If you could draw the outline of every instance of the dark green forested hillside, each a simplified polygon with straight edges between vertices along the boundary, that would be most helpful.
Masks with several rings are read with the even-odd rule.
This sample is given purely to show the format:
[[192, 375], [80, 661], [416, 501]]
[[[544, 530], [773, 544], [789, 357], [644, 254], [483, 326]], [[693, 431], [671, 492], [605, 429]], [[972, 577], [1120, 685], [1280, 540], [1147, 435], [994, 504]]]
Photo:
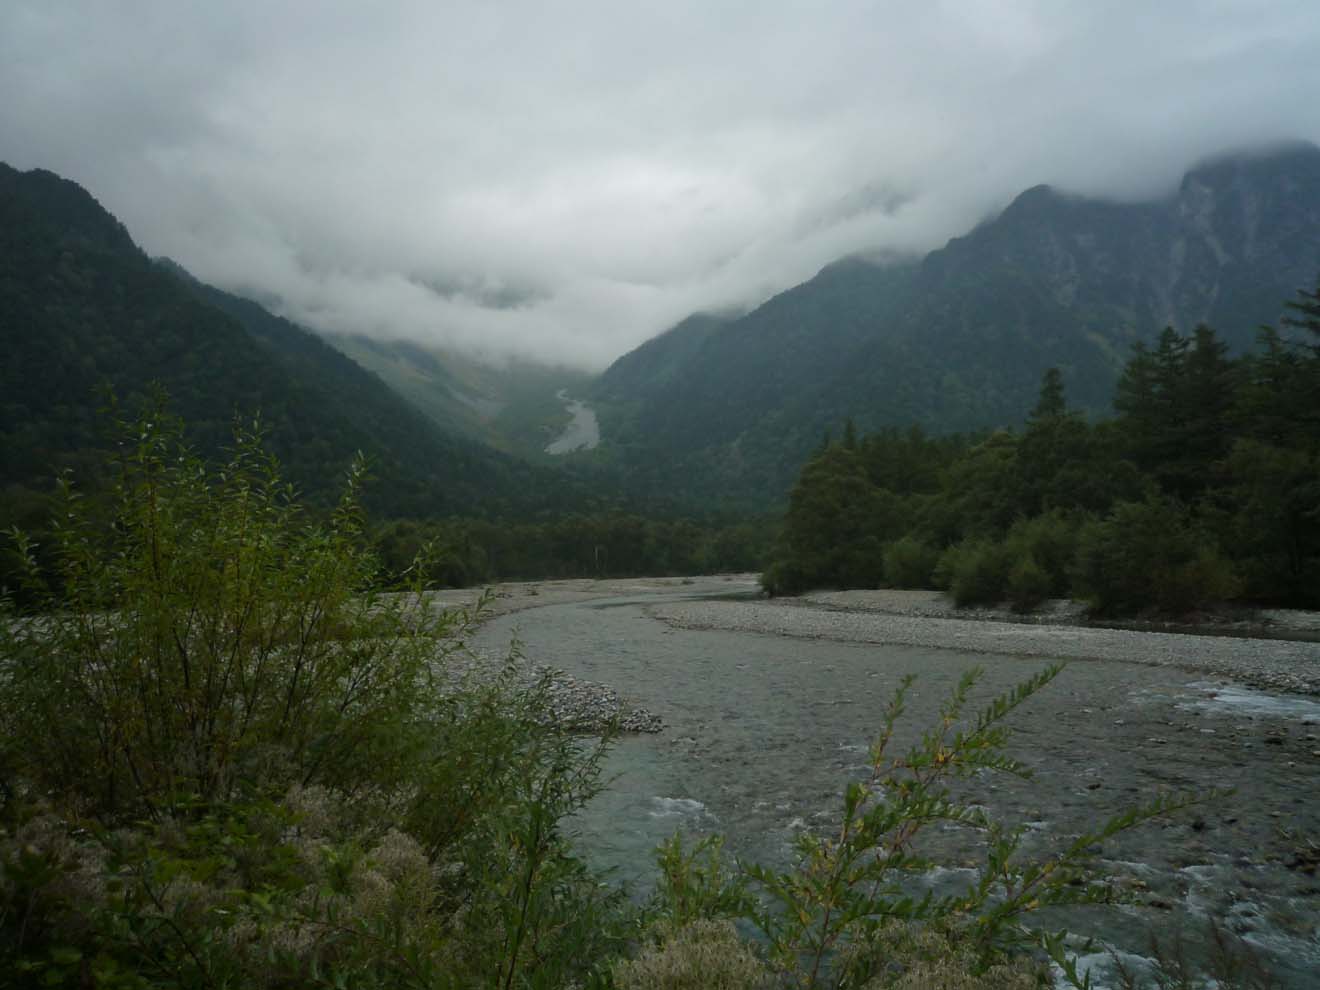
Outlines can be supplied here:
[[1025, 192], [1001, 215], [917, 262], [880, 265], [856, 259], [839, 263], [737, 320], [711, 330], [675, 364], [639, 349], [605, 373], [599, 386], [605, 439], [623, 438], [630, 464], [641, 483], [706, 497], [780, 498], [823, 431], [851, 416], [862, 429], [917, 424], [934, 433], [1018, 425], [1029, 411], [1042, 371], [1055, 366], [1077, 406], [1090, 412], [1104, 411], [1133, 342], [1152, 342], [1166, 324], [1187, 333], [1202, 321], [1216, 327], [1235, 353], [1250, 347], [1257, 325], [1278, 320], [1281, 301], [1310, 283], [1320, 265], [1320, 149], [1306, 145], [1214, 162], [1188, 173], [1175, 193], [1156, 202], [1120, 204], [1069, 197], [1040, 186]]
[[422, 415], [385, 383], [325, 340], [275, 315], [254, 302], [189, 279], [199, 297], [231, 316], [262, 346], [277, 357], [295, 379], [301, 380], [311, 402], [351, 413], [353, 423], [369, 440], [368, 450], [380, 451], [377, 457], [397, 459], [389, 484], [409, 486], [412, 476], [421, 479], [428, 494], [408, 502], [396, 496], [377, 496], [382, 511], [389, 515], [456, 512], [490, 516], [562, 507], [581, 495], [581, 486], [574, 487], [568, 478], [532, 468], [515, 459], [500, 456], [475, 439], [457, 436], [460, 424], [450, 423], [447, 431], [431, 418]]
[[619, 403], [641, 403], [677, 385], [692, 359], [712, 334], [730, 322], [732, 318], [709, 314], [696, 314], [687, 318], [666, 332], [646, 342], [614, 362], [596, 382], [592, 390], [594, 396], [600, 400]]
[[55, 470], [97, 463], [88, 453], [103, 444], [108, 423], [97, 391], [108, 385], [130, 406], [155, 381], [168, 391], [171, 410], [186, 419], [191, 440], [206, 453], [228, 444], [235, 416], [251, 417], [259, 411], [275, 450], [295, 482], [315, 499], [336, 489], [355, 450], [367, 452], [377, 479], [367, 499], [377, 510], [390, 514], [525, 512], [570, 498], [563, 479], [443, 433], [371, 375], [313, 335], [250, 302], [200, 284], [170, 266], [152, 264], [121, 226], [78, 186], [43, 170], [24, 173], [0, 166], [0, 340], [5, 352], [0, 389], [0, 475], [11, 511], [31, 502], [32, 493], [47, 490]]
[[[311, 503], [323, 505], [338, 492], [355, 451], [367, 454], [372, 478], [365, 493], [387, 569], [397, 578], [427, 539], [438, 544], [430, 579], [452, 584], [518, 577], [595, 576], [759, 567], [768, 548], [770, 529], [730, 516], [679, 517], [663, 489], [637, 493], [625, 500], [608, 465], [574, 464], [559, 470], [528, 463], [444, 430], [424, 414], [339, 350], [256, 303], [203, 284], [169, 261], [151, 262], [117, 221], [80, 187], [45, 171], [21, 173], [0, 165], [0, 387], [0, 530], [18, 524], [48, 546], [49, 497], [57, 471], [72, 467], [79, 488], [95, 491], [116, 426], [105, 406], [112, 392], [130, 416], [161, 385], [168, 395], [168, 411], [186, 422], [187, 438], [202, 455], [214, 459], [232, 444], [235, 421], [260, 415], [270, 448]], [[535, 451], [546, 401], [563, 411], [551, 388], [566, 372], [527, 369], [505, 382], [492, 427]], [[464, 381], [436, 359], [433, 379], [469, 391], [473, 370]], [[419, 350], [408, 360], [425, 364], [429, 355]]]
[[1304, 338], [1290, 342], [1272, 328], [1261, 328], [1257, 349], [1236, 359], [1214, 331], [1203, 325], [1187, 336], [1167, 328], [1153, 347], [1137, 345], [1116, 386], [1116, 417], [1093, 423], [1067, 405], [1062, 374], [1048, 369], [1024, 430], [935, 439], [919, 431], [881, 430], [859, 439], [850, 422], [841, 441], [825, 445], [806, 463], [792, 492], [777, 560], [764, 581], [776, 593], [814, 587], [947, 587], [959, 603], [1010, 601], [1026, 610], [1051, 596], [1086, 598], [1100, 613], [1182, 612], [1227, 601], [1314, 607], [1320, 604], [1320, 286], [1293, 301], [1284, 325]]

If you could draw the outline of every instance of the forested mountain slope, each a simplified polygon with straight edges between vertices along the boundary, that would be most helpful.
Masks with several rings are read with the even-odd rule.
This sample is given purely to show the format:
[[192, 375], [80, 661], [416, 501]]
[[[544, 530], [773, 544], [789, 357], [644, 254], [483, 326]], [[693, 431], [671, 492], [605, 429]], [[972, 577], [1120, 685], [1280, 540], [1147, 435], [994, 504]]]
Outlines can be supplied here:
[[393, 390], [442, 427], [530, 460], [546, 458], [545, 447], [561, 432], [571, 417], [558, 393], [564, 389], [569, 395], [580, 395], [594, 376], [582, 370], [519, 360], [484, 361], [453, 350], [400, 339], [380, 339], [359, 335], [333, 335], [326, 338], [335, 348], [380, 377]]
[[441, 431], [369, 373], [313, 335], [250, 302], [200, 284], [172, 266], [154, 263], [135, 245], [126, 230], [82, 188], [47, 171], [20, 172], [0, 164], [0, 437], [0, 478], [12, 506], [49, 487], [54, 470], [100, 462], [89, 453], [104, 444], [107, 425], [97, 391], [106, 384], [129, 404], [157, 381], [168, 390], [172, 409], [187, 421], [190, 439], [204, 452], [217, 451], [229, 442], [235, 415], [249, 418], [259, 412], [270, 434], [270, 445], [294, 481], [316, 500], [336, 490], [356, 449], [370, 456], [376, 481], [367, 495], [377, 512], [415, 515], [450, 512], [486, 513], [531, 509], [564, 496], [561, 479]]
[[[936, 432], [979, 429], [1022, 422], [1046, 367], [1060, 367], [1069, 393], [1084, 410], [1103, 411], [1134, 341], [1151, 341], [1166, 324], [1186, 332], [1204, 321], [1236, 351], [1248, 347], [1259, 324], [1277, 320], [1281, 304], [1320, 272], [1320, 148], [1295, 145], [1255, 155], [1226, 158], [1189, 171], [1175, 192], [1158, 201], [1124, 204], [1066, 196], [1043, 186], [1024, 191], [1002, 214], [918, 261], [880, 265], [857, 259], [841, 261], [737, 320], [711, 329], [674, 364], [665, 335], [615, 362], [596, 386], [602, 399], [604, 435], [634, 467], [644, 485], [676, 488], [694, 497], [719, 493], [777, 499], [824, 432], [851, 417], [863, 428], [916, 423]], [[644, 374], [649, 352], [667, 355]]]

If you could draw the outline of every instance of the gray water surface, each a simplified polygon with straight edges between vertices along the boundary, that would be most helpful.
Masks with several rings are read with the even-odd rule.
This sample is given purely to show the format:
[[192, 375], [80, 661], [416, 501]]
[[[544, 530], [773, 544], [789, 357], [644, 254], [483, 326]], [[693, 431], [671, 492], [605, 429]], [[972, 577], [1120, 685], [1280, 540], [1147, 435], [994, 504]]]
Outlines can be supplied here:
[[[1320, 802], [1317, 797], [1320, 709], [1239, 700], [1233, 692], [1176, 669], [1108, 661], [1072, 663], [1055, 682], [1013, 714], [1011, 753], [1034, 771], [1034, 780], [989, 776], [968, 781], [965, 794], [1004, 821], [1027, 824], [1027, 849], [1039, 853], [1162, 791], [1208, 792], [1234, 786], [1236, 793], [1122, 836], [1105, 846], [1106, 868], [1134, 891], [1137, 905], [1072, 910], [1061, 920], [1122, 950], [1147, 955], [1151, 932], [1166, 939], [1179, 930], [1200, 944], [1212, 919], [1262, 953], [1288, 988], [1320, 986], [1320, 881], [1305, 869], [1306, 842], [1320, 838]], [[793, 836], [803, 828], [826, 830], [837, 820], [844, 785], [865, 773], [866, 749], [890, 695], [906, 673], [918, 674], [899, 743], [912, 742], [963, 673], [977, 664], [986, 668], [972, 710], [1046, 666], [1040, 658], [980, 657], [958, 651], [797, 640], [758, 634], [674, 629], [647, 615], [646, 606], [666, 599], [653, 595], [539, 608], [491, 621], [480, 633], [481, 645], [496, 649], [516, 632], [530, 658], [612, 686], [665, 719], [664, 733], [621, 739], [608, 760], [612, 783], [576, 825], [587, 857], [643, 893], [653, 881], [653, 847], [676, 830], [725, 833], [732, 854], [782, 866], [791, 861]], [[962, 883], [974, 876], [978, 848], [962, 834], [936, 832], [933, 849], [947, 865], [945, 883]]]

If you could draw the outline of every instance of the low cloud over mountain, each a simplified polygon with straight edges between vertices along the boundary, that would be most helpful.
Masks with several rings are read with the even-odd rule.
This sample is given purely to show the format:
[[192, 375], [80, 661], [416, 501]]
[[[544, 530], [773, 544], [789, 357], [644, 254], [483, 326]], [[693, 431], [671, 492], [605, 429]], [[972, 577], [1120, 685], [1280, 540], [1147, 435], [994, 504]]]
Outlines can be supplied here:
[[275, 302], [284, 314], [319, 329], [439, 342], [495, 356], [513, 353], [598, 367], [693, 311], [755, 304], [849, 252], [927, 251], [1005, 205], [1018, 190], [1042, 181], [1075, 193], [1130, 199], [1166, 193], [1188, 166], [1212, 153], [1291, 138], [1320, 140], [1320, 23], [1310, 2], [1136, 3], [759, 4], [573, 5], [571, 18], [548, 4], [403, 3], [381, 11], [359, 4], [61, 4], [16, 0], [0, 16], [0, 157], [19, 168], [49, 167], [90, 187], [153, 253], [172, 256], [209, 282]]

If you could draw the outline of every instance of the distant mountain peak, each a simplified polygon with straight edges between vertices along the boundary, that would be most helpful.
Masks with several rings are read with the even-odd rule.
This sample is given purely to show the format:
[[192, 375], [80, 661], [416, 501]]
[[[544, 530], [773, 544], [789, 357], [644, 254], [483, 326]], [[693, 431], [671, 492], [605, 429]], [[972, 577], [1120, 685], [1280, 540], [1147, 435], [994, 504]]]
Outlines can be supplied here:
[[1292, 141], [1199, 163], [1169, 195], [1130, 203], [1085, 197], [1040, 184], [1020, 192], [1003, 211], [914, 264], [879, 267], [855, 256], [841, 260], [747, 314], [694, 339], [668, 334], [619, 359], [601, 378], [602, 418], [606, 438], [627, 437], [638, 471], [650, 470], [655, 484], [780, 495], [820, 436], [852, 416], [860, 429], [918, 424], [932, 431], [978, 430], [1020, 423], [1033, 403], [1045, 368], [1060, 368], [1073, 405], [1096, 412], [1108, 407], [1115, 377], [1137, 340], [1151, 340], [1167, 324], [1186, 331], [1205, 321], [1234, 349], [1250, 348], [1258, 325], [1277, 321], [1285, 303], [1320, 272], [1320, 147]]
[[997, 224], [1002, 225], [1010, 225], [1023, 220], [1034, 221], [1053, 214], [1059, 207], [1075, 197], [1065, 196], [1048, 184], [1038, 184], [1020, 192], [999, 215], [983, 223], [981, 227]]

